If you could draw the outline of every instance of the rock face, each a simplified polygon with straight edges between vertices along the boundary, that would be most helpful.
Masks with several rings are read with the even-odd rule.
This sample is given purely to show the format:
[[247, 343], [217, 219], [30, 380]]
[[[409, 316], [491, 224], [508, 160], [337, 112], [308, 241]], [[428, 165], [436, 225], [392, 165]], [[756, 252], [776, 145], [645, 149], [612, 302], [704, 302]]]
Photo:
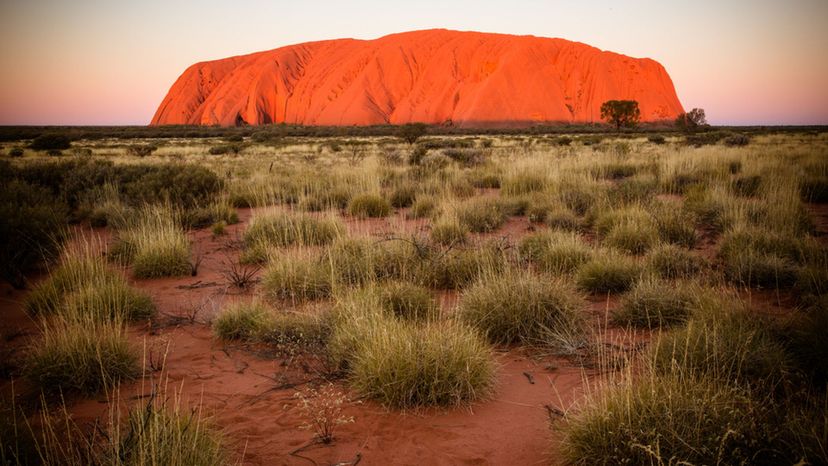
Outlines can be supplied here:
[[601, 104], [608, 99], [631, 99], [639, 102], [642, 122], [672, 119], [683, 110], [669, 76], [659, 63], [650, 59], [637, 59], [560, 39], [442, 30], [426, 30], [391, 35], [368, 41], [347, 39], [313, 42], [192, 65], [178, 78], [156, 112], [151, 124], [250, 125], [281, 123], [309, 125], [365, 125], [419, 122], [465, 126], [517, 125], [544, 122], [599, 122]]

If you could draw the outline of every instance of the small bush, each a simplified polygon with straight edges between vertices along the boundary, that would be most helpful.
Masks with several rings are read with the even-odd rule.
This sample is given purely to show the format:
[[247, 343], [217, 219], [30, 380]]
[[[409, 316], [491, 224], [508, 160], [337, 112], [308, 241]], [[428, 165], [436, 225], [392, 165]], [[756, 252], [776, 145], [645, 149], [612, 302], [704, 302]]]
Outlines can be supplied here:
[[244, 149], [244, 145], [240, 143], [229, 143], [211, 147], [210, 147], [208, 151], [210, 155], [219, 155], [230, 154], [237, 155]]
[[120, 323], [104, 322], [87, 319], [78, 321], [60, 318], [54, 318], [44, 323], [42, 338], [32, 345], [24, 366], [24, 371], [27, 377], [46, 393], [75, 393], [94, 394], [123, 380], [129, 380], [136, 376], [138, 371], [138, 358], [128, 342], [125, 330]]
[[664, 136], [660, 135], [651, 135], [649, 136], [648, 137], [648, 141], [654, 144], [661, 145], [666, 143], [666, 140]]
[[45, 188], [17, 180], [10, 180], [0, 191], [0, 263], [2, 278], [17, 288], [23, 288], [26, 284], [25, 274], [29, 273], [42, 264], [44, 259], [52, 259], [59, 249], [65, 237], [64, 230], [68, 221], [68, 208], [63, 202], [56, 198]]
[[33, 140], [29, 147], [33, 150], [40, 151], [49, 151], [53, 150], [58, 151], [69, 149], [71, 146], [71, 141], [67, 136], [59, 134], [42, 134]]
[[736, 134], [725, 137], [722, 141], [726, 146], [734, 147], [747, 146], [750, 142], [750, 137], [746, 135], [742, 134]]
[[434, 323], [421, 327], [387, 322], [355, 353], [349, 379], [356, 391], [389, 406], [400, 408], [434, 405], [445, 406], [466, 403], [483, 398], [490, 393], [493, 384], [494, 370], [489, 347], [473, 330], [456, 324]]
[[553, 333], [571, 333], [579, 328], [579, 312], [584, 306], [584, 302], [576, 290], [566, 282], [548, 277], [541, 277], [525, 274], [483, 278], [461, 294], [460, 317], [466, 323], [481, 330], [491, 342], [506, 344], [520, 342], [527, 344], [545, 344]]
[[244, 302], [236, 304], [228, 309], [224, 310], [212, 323], [213, 331], [218, 338], [224, 340], [235, 340], [252, 341], [258, 339], [265, 331], [271, 327], [272, 321], [272, 312], [259, 302]]
[[360, 195], [354, 196], [349, 203], [347, 209], [348, 214], [361, 219], [368, 218], [378, 218], [388, 216], [391, 212], [391, 204], [384, 198], [377, 194], [366, 193]]
[[461, 224], [465, 226], [472, 232], [479, 233], [490, 232], [497, 229], [505, 223], [506, 217], [500, 204], [493, 200], [485, 199], [467, 201], [460, 205], [457, 210], [458, 218]]
[[617, 293], [629, 290], [639, 277], [640, 269], [637, 263], [628, 257], [609, 253], [604, 253], [596, 256], [577, 270], [576, 281], [579, 287], [583, 290], [592, 293]]
[[380, 306], [394, 317], [412, 321], [428, 321], [435, 320], [439, 315], [439, 308], [430, 291], [420, 286], [406, 282], [397, 281], [382, 284], [378, 290]]
[[662, 278], [670, 279], [679, 278], [688, 278], [696, 275], [703, 270], [705, 263], [704, 259], [687, 250], [671, 244], [665, 244], [652, 249], [647, 256], [647, 264], [648, 268]]
[[10, 150], [8, 155], [13, 158], [18, 158], [23, 156], [24, 155], [24, 151], [21, 147], [16, 147], [11, 149]]
[[671, 283], [660, 280], [650, 280], [639, 281], [623, 299], [620, 308], [615, 311], [612, 316], [613, 321], [618, 324], [649, 328], [669, 327], [685, 322], [689, 317], [693, 309], [696, 295], [702, 290], [683, 283]]

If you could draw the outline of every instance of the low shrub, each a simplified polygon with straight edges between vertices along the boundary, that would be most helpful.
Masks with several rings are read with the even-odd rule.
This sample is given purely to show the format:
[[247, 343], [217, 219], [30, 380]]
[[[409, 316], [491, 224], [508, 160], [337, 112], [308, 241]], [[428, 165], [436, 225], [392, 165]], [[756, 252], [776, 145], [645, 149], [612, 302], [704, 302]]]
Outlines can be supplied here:
[[641, 269], [635, 261], [625, 256], [606, 252], [597, 255], [577, 269], [576, 276], [576, 282], [582, 290], [592, 293], [617, 293], [629, 290], [639, 277]]
[[67, 136], [60, 134], [50, 134], [49, 133], [40, 135], [33, 139], [29, 147], [33, 150], [40, 151], [59, 151], [69, 149], [71, 146], [71, 141]]
[[352, 216], [363, 219], [366, 218], [378, 218], [388, 216], [391, 212], [391, 205], [387, 200], [378, 194], [364, 193], [353, 197], [350, 201], [347, 208], [347, 213]]
[[45, 259], [54, 258], [66, 236], [65, 230], [69, 217], [69, 209], [63, 202], [53, 196], [46, 188], [18, 180], [9, 180], [0, 191], [0, 236], [0, 272], [2, 278], [18, 289], [26, 287], [26, 274], [31, 272], [41, 265]]
[[734, 147], [747, 146], [750, 142], [750, 136], [743, 134], [734, 134], [723, 138], [722, 142], [727, 146]]
[[547, 344], [552, 334], [561, 333], [570, 334], [579, 330], [580, 318], [579, 312], [584, 306], [584, 301], [576, 290], [567, 282], [546, 277], [527, 274], [508, 274], [503, 276], [484, 277], [462, 293], [459, 307], [460, 317], [464, 322], [479, 329], [491, 342], [507, 344], [520, 342], [526, 344]]
[[648, 141], [654, 144], [661, 145], [666, 143], [666, 140], [664, 136], [660, 135], [651, 135], [647, 137]]

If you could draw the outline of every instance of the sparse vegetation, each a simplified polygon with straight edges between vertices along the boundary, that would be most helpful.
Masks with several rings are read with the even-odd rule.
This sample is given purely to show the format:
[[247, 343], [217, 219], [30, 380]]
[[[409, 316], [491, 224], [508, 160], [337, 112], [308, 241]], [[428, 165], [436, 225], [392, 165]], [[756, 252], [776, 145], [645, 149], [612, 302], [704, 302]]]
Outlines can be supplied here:
[[[25, 401], [11, 425], [35, 435], [32, 464], [222, 464], [237, 461], [246, 447], [235, 428], [226, 431], [231, 449], [224, 452], [218, 431], [231, 419], [214, 389], [228, 377], [251, 383], [240, 402], [227, 405], [244, 417], [257, 410], [294, 409], [283, 396], [301, 388], [306, 395], [287, 419], [297, 425], [299, 413], [316, 434], [311, 445], [354, 429], [330, 430], [340, 420], [362, 422], [361, 399], [371, 399], [393, 409], [494, 402], [531, 403], [497, 393], [503, 382], [546, 386], [546, 370], [556, 389], [546, 408], [561, 432], [554, 449], [570, 464], [821, 464], [826, 462], [825, 346], [828, 251], [825, 246], [826, 139], [820, 128], [708, 128], [701, 119], [684, 133], [647, 124], [615, 132], [604, 126], [525, 129], [499, 132], [435, 125], [408, 144], [394, 126], [335, 128], [270, 125], [257, 128], [158, 127], [85, 130], [49, 128], [72, 142], [62, 158], [26, 147], [22, 157], [0, 160], [1, 256], [5, 278], [28, 292], [9, 291], [7, 322], [0, 329], [0, 372], [9, 381], [3, 392]], [[202, 418], [198, 407], [166, 407], [156, 376], [172, 361], [170, 385], [187, 400], [199, 400], [202, 376], [211, 392], [203, 398], [207, 412], [221, 406], [215, 425]], [[47, 130], [0, 128], [0, 152], [10, 154]], [[117, 383], [133, 379], [139, 407], [129, 414], [117, 400]], [[111, 422], [86, 423], [86, 408], [97, 400], [113, 409]], [[507, 417], [512, 410], [474, 404], [472, 408]], [[249, 437], [253, 460], [260, 459], [261, 436]], [[315, 396], [303, 387], [328, 387], [331, 395]], [[5, 405], [0, 410], [0, 433], [6, 446]], [[529, 416], [526, 425], [541, 431], [540, 416]], [[216, 340], [200, 338], [207, 323]], [[42, 389], [44, 408], [32, 407]], [[448, 438], [458, 430], [441, 424]], [[57, 411], [62, 394], [70, 402]], [[177, 275], [157, 282], [141, 279]]]

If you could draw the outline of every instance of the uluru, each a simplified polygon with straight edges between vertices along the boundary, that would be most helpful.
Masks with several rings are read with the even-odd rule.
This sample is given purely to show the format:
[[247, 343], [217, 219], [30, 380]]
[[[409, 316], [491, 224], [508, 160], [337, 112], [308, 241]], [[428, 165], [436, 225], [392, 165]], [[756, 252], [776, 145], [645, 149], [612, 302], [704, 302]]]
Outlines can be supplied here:
[[371, 40], [341, 39], [304, 43], [251, 54], [198, 63], [187, 68], [170, 89], [152, 119], [151, 125], [257, 125], [279, 123], [306, 125], [354, 125], [403, 124], [413, 122], [467, 126], [533, 124], [546, 122], [587, 123], [600, 121], [600, 105], [607, 100], [637, 100], [641, 111], [641, 121], [649, 122], [673, 119], [683, 111], [670, 77], [662, 64], [647, 58], [633, 58], [564, 39], [435, 29], [394, 34]]

